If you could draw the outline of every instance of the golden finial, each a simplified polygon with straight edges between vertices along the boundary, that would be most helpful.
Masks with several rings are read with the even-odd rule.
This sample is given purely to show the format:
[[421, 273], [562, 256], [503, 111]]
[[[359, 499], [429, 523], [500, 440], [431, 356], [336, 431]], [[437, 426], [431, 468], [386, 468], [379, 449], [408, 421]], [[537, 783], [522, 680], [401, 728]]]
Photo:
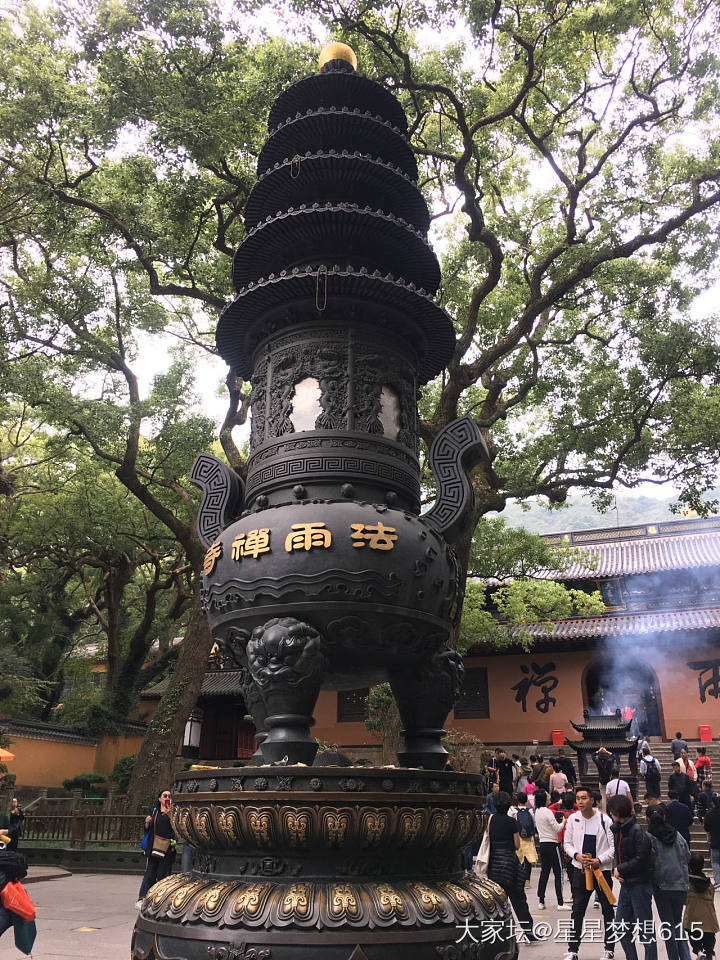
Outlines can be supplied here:
[[326, 45], [321, 52], [318, 61], [318, 68], [321, 69], [330, 61], [335, 60], [342, 60], [347, 62], [352, 66], [353, 70], [357, 70], [357, 58], [355, 53], [350, 46], [339, 42], [331, 42]]

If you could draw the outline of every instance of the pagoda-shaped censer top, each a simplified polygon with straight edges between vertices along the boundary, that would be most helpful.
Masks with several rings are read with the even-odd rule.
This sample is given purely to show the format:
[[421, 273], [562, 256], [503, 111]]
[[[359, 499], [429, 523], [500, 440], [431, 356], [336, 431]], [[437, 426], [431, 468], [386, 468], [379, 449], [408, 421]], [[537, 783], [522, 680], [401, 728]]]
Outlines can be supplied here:
[[[279, 329], [296, 325], [322, 311], [324, 321], [345, 327], [364, 325], [375, 329], [374, 336], [397, 336], [421, 383], [438, 374], [450, 359], [455, 344], [452, 324], [446, 313], [431, 301], [440, 283], [439, 265], [425, 238], [430, 216], [417, 186], [417, 165], [408, 140], [405, 114], [396, 99], [382, 86], [354, 72], [348, 47], [330, 44], [329, 60], [322, 59], [322, 72], [295, 83], [278, 98], [269, 116], [269, 135], [258, 160], [258, 180], [248, 200], [246, 216], [247, 235], [233, 262], [233, 281], [238, 294], [221, 318], [217, 334], [220, 353], [245, 378], [257, 363], [258, 349]], [[286, 316], [289, 302], [296, 308], [292, 316]], [[343, 310], [352, 300], [353, 316]]]

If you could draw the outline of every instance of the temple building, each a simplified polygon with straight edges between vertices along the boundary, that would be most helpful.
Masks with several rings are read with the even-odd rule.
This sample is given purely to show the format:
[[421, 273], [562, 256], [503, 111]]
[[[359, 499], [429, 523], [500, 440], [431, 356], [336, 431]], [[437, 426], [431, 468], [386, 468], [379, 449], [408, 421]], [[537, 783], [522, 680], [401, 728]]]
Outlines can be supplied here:
[[601, 617], [576, 617], [554, 623], [549, 631], [544, 624], [528, 627], [536, 640], [530, 653], [504, 651], [498, 654], [466, 657], [465, 699], [455, 709], [457, 724], [487, 742], [549, 741], [553, 730], [561, 731], [569, 740], [578, 738], [571, 722], [582, 723], [583, 708], [600, 714], [630, 707], [634, 716], [633, 730], [670, 740], [679, 729], [689, 738], [699, 738], [701, 726], [709, 726], [713, 736], [720, 736], [720, 517], [572, 532], [546, 537], [551, 543], [581, 549], [583, 559], [560, 574], [543, 574], [575, 588], [600, 591], [607, 612]]
[[[559, 546], [578, 547], [581, 559], [561, 574], [546, 571], [543, 576], [563, 581], [568, 587], [600, 591], [607, 610], [602, 617], [580, 617], [527, 627], [536, 640], [530, 652], [508, 649], [494, 654], [472, 649], [465, 659], [464, 691], [446, 725], [472, 733], [485, 743], [515, 743], [550, 742], [553, 734], [578, 739], [573, 723], [582, 723], [583, 709], [609, 714], [618, 707], [633, 710], [633, 730], [670, 740], [679, 729], [689, 738], [699, 738], [701, 727], [709, 727], [711, 736], [720, 738], [720, 516], [555, 534], [544, 538]], [[229, 761], [249, 757], [254, 749], [252, 724], [243, 705], [238, 674], [213, 658], [203, 685], [197, 709], [188, 725], [183, 753], [204, 759]], [[361, 755], [378, 742], [363, 725], [367, 688], [321, 691], [315, 714], [317, 738]], [[163, 690], [163, 682], [144, 692], [140, 714], [150, 716]]]

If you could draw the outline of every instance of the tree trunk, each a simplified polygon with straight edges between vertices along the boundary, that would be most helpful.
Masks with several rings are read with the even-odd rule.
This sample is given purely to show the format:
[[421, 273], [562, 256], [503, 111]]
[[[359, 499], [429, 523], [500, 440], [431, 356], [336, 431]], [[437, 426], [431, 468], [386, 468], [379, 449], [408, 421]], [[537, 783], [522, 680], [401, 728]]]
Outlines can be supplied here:
[[111, 562], [106, 576], [105, 589], [105, 597], [107, 612], [107, 658], [106, 689], [112, 690], [117, 682], [117, 678], [121, 657], [122, 635], [121, 620], [124, 592], [132, 577], [133, 568], [128, 556], [123, 553], [115, 563]]
[[110, 712], [117, 717], [127, 718], [135, 705], [142, 671], [152, 643], [151, 632], [155, 623], [159, 590], [168, 589], [172, 583], [171, 579], [164, 583], [159, 580], [159, 568], [157, 568], [155, 579], [145, 591], [145, 604], [142, 617], [132, 635], [126, 652], [116, 672], [114, 684], [106, 689], [106, 700]]
[[186, 722], [198, 698], [213, 641], [208, 622], [201, 608], [198, 588], [189, 622], [168, 687], [149, 726], [139, 752], [129, 787], [129, 809], [133, 810], [144, 804], [151, 804], [161, 789], [171, 788], [173, 777], [173, 764]]

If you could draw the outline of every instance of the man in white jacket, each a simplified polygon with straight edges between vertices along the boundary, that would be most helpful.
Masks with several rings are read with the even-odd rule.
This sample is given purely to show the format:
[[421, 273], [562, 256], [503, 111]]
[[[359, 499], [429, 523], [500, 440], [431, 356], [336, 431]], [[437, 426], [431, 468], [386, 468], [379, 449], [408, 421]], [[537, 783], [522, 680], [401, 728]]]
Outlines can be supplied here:
[[[614, 839], [611, 831], [612, 821], [610, 817], [595, 809], [593, 796], [585, 788], [579, 787], [576, 791], [577, 811], [566, 820], [563, 847], [572, 864], [570, 873], [573, 902], [571, 917], [572, 936], [569, 942], [567, 960], [577, 960], [584, 917], [593, 892], [587, 889], [585, 868], [601, 869], [608, 887], [612, 887], [612, 870], [614, 854]], [[614, 910], [601, 889], [597, 889], [604, 921], [605, 945], [603, 960], [613, 960], [612, 926]], [[594, 888], [598, 888], [597, 880], [593, 874]]]

